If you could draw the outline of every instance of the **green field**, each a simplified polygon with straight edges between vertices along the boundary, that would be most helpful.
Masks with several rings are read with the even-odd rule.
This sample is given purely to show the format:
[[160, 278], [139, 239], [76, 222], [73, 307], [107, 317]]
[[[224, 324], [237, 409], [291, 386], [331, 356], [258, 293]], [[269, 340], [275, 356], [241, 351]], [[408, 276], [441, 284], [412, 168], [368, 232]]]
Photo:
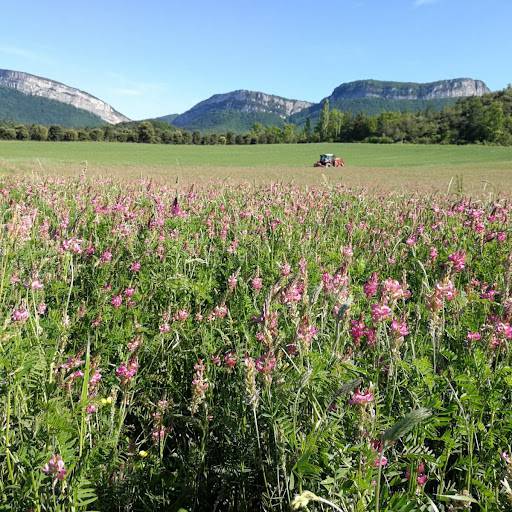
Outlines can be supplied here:
[[[460, 176], [469, 190], [474, 191], [489, 187], [498, 190], [512, 190], [512, 147], [486, 146], [394, 145], [348, 144], [263, 145], [247, 146], [186, 146], [80, 142], [73, 143], [17, 142], [1, 141], [0, 146], [0, 169], [11, 172], [34, 172], [66, 174], [79, 172], [85, 165], [91, 173], [129, 177], [144, 175], [162, 178], [180, 178], [190, 183], [212, 178], [261, 181], [280, 180], [309, 184], [315, 184], [323, 174], [328, 181], [342, 181], [349, 185], [391, 188], [430, 188], [443, 189]], [[322, 152], [333, 152], [345, 159], [347, 165], [344, 169], [313, 170], [312, 164]]]

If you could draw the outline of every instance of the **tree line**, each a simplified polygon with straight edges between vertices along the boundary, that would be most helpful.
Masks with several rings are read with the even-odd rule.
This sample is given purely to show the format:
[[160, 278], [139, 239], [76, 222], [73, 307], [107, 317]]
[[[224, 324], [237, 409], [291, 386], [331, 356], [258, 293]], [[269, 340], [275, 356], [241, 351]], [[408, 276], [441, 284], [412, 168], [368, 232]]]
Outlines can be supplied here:
[[38, 124], [31, 125], [0, 122], [0, 139], [8, 140], [63, 141], [94, 141], [171, 144], [224, 145], [330, 142], [408, 143], [467, 144], [471, 143], [512, 145], [512, 85], [503, 90], [480, 97], [464, 98], [439, 112], [428, 110], [417, 112], [385, 112], [375, 115], [346, 113], [330, 107], [328, 101], [324, 101], [318, 121], [313, 123], [309, 117], [302, 126], [287, 123], [282, 126], [265, 126], [257, 122], [247, 134], [236, 134], [232, 132], [203, 134], [180, 129], [161, 121], [145, 121], [124, 123], [99, 127], [74, 129], [57, 125], [45, 126]]

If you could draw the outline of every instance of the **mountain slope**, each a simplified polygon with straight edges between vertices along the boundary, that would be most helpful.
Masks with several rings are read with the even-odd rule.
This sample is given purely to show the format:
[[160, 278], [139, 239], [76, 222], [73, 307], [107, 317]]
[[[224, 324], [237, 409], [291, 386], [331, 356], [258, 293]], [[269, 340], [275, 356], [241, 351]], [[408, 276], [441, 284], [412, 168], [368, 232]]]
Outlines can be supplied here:
[[38, 124], [49, 125], [56, 124], [68, 127], [90, 127], [104, 125], [105, 121], [89, 112], [54, 100], [36, 96], [30, 96], [13, 89], [0, 86], [0, 120], [10, 121], [28, 124]]
[[[0, 69], [0, 86], [24, 95], [28, 104], [34, 105], [30, 98], [36, 97], [54, 101], [72, 108], [82, 110], [110, 124], [129, 121], [127, 117], [118, 112], [105, 102], [85, 92], [56, 81], [22, 72]], [[18, 107], [20, 116], [26, 115], [31, 110], [23, 108], [23, 97], [17, 96]], [[71, 125], [70, 118], [63, 114], [62, 121], [57, 124]], [[32, 119], [25, 122], [38, 122]], [[20, 117], [13, 120], [21, 121]]]
[[[238, 90], [232, 92], [215, 95], [206, 100], [199, 103], [186, 112], [178, 116], [172, 121], [172, 125], [190, 130], [198, 130], [204, 132], [221, 132], [228, 131], [241, 132], [248, 131], [254, 123], [258, 122], [263, 124], [280, 125], [291, 115], [313, 105], [307, 101], [293, 100], [260, 92], [243, 90]], [[166, 120], [167, 116], [164, 117], [158, 120]]]
[[374, 115], [387, 111], [412, 112], [428, 109], [439, 110], [453, 103], [460, 98], [474, 96], [482, 96], [490, 91], [484, 82], [468, 78], [459, 78], [455, 79], [444, 80], [428, 83], [398, 82], [371, 80], [363, 80], [341, 84], [327, 98], [291, 117], [291, 121], [301, 125], [309, 116], [312, 121], [318, 119], [324, 100], [328, 99], [330, 107], [355, 114], [362, 112], [370, 115]]
[[156, 120], [165, 122], [169, 124], [173, 124], [173, 121], [181, 114], [170, 114], [168, 115], [167, 115], [156, 118]]

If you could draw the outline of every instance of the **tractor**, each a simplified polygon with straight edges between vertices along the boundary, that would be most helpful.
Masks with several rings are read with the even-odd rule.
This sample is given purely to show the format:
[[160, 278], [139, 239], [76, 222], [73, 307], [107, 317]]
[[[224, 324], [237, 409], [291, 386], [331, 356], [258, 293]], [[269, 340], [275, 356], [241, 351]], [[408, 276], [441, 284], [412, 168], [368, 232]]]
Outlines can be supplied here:
[[343, 167], [345, 164], [342, 158], [337, 157], [333, 154], [320, 154], [320, 160], [315, 163], [313, 167]]

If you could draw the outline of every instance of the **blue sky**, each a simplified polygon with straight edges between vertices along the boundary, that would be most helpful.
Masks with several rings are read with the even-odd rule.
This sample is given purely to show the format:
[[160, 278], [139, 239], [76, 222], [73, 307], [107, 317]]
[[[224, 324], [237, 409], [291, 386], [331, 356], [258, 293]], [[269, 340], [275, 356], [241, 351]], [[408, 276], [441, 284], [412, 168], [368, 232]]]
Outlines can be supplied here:
[[26, 0], [19, 2], [0, 0], [0, 68], [17, 69], [52, 78], [94, 94], [132, 118], [142, 118], [184, 111], [197, 102], [214, 94], [242, 88], [267, 92], [291, 98], [319, 101], [342, 82], [366, 78], [412, 81], [427, 81], [465, 76], [482, 79], [493, 89], [503, 88], [512, 81], [510, 23], [512, 19], [512, 0], [328, 0], [296, 0], [292, 2], [279, 0], [167, 0], [90, 0], [86, 2]]

